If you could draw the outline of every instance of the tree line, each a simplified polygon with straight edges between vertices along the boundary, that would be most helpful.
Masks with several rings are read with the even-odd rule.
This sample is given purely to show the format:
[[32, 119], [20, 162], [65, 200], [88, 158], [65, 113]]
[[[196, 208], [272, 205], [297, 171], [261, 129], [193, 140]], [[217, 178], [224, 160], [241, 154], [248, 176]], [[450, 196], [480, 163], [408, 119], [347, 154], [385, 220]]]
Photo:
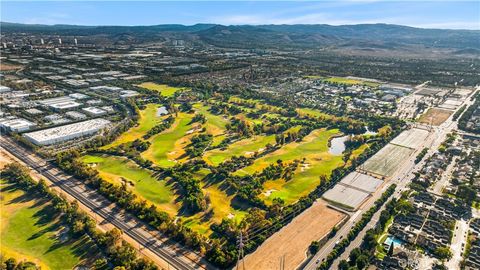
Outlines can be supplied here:
[[30, 195], [37, 196], [48, 199], [52, 204], [54, 210], [60, 214], [62, 221], [70, 227], [72, 236], [78, 238], [85, 235], [91, 239], [105, 254], [105, 258], [101, 258], [96, 261], [97, 266], [103, 263], [104, 267], [107, 263], [116, 269], [122, 268], [132, 270], [147, 270], [159, 269], [151, 262], [138, 256], [134, 248], [124, 240], [121, 240], [121, 231], [114, 229], [103, 233], [97, 229], [95, 221], [84, 212], [79, 209], [78, 202], [68, 202], [66, 198], [49, 188], [43, 179], [37, 182], [30, 177], [26, 168], [17, 163], [10, 163], [2, 171], [2, 177], [22, 189]]

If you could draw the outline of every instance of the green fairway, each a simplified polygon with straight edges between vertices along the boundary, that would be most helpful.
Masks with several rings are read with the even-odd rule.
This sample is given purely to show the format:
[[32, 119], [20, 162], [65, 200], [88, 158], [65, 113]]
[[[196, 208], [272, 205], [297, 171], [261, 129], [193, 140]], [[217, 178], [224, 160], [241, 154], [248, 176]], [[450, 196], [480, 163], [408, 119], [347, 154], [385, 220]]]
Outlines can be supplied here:
[[102, 148], [105, 149], [117, 146], [124, 143], [133, 141], [136, 139], [140, 138], [148, 132], [152, 128], [161, 121], [161, 117], [157, 117], [157, 111], [160, 105], [156, 104], [148, 104], [145, 109], [140, 111], [140, 116], [139, 120], [138, 125], [133, 127], [126, 132], [119, 136], [115, 141], [108, 145]]
[[330, 118], [333, 116], [324, 113], [318, 110], [313, 109], [309, 108], [297, 108], [296, 110], [299, 115], [304, 115], [314, 117], [321, 117]]
[[165, 131], [150, 138], [152, 144], [146, 151], [142, 153], [142, 157], [152, 161], [153, 163], [162, 167], [170, 167], [174, 165], [181, 159], [185, 159], [184, 154], [185, 152], [184, 147], [188, 145], [189, 139], [195, 132], [192, 132], [193, 125], [191, 123], [194, 114], [179, 113], [171, 127]]
[[202, 114], [206, 117], [206, 122], [204, 126], [209, 134], [213, 135], [213, 141], [212, 145], [214, 146], [219, 144], [226, 136], [226, 125], [230, 121], [222, 115], [217, 115], [212, 113], [208, 111], [210, 107], [206, 106], [201, 103], [197, 103], [193, 105], [193, 106], [197, 112]]
[[137, 86], [151, 90], [154, 90], [160, 92], [162, 96], [169, 97], [173, 96], [175, 92], [182, 90], [186, 89], [187, 88], [177, 87], [173, 87], [166, 85], [162, 84], [158, 84], [151, 82], [145, 82]]
[[101, 177], [108, 181], [119, 184], [123, 183], [122, 178], [123, 178], [129, 182], [133, 183], [133, 187], [130, 183], [129, 187], [139, 196], [155, 204], [162, 210], [175, 216], [180, 206], [175, 203], [175, 196], [170, 186], [167, 185], [165, 181], [156, 179], [146, 170], [139, 167], [134, 163], [125, 158], [105, 155], [87, 155], [82, 158], [83, 162], [90, 164], [97, 170], [99, 171]]
[[236, 172], [237, 175], [251, 174], [262, 170], [279, 159], [285, 162], [290, 162], [296, 159], [301, 160], [305, 158], [305, 165], [299, 167], [295, 173], [292, 179], [287, 182], [282, 179], [267, 182], [264, 186], [266, 191], [274, 191], [269, 195], [262, 195], [267, 202], [275, 198], [282, 198], [288, 204], [293, 202], [312, 191], [319, 184], [319, 176], [323, 174], [329, 175], [333, 169], [343, 165], [342, 156], [337, 156], [331, 155], [328, 151], [328, 139], [340, 133], [337, 129], [328, 130], [320, 129], [312, 132], [300, 142], [295, 142], [285, 145], [281, 148], [258, 159], [251, 165]]
[[[202, 187], [204, 194], [208, 197], [210, 202], [208, 211], [198, 213], [192, 216], [182, 218], [186, 226], [202, 234], [208, 235], [212, 232], [209, 226], [215, 223], [220, 223], [225, 218], [231, 218], [238, 222], [245, 216], [247, 212], [233, 208], [232, 198], [233, 200], [235, 194], [227, 194], [226, 190], [221, 190], [221, 183], [216, 183], [212, 184], [203, 182], [203, 187]], [[202, 169], [194, 175], [195, 178], [202, 179], [211, 171], [207, 169]]]
[[243, 139], [230, 144], [226, 150], [216, 149], [211, 150], [206, 152], [203, 157], [206, 162], [213, 165], [217, 166], [222, 162], [234, 156], [245, 156], [243, 155], [251, 156], [254, 152], [263, 151], [263, 150], [267, 144], [275, 144], [275, 135], [270, 135], [266, 136], [262, 135], [257, 135], [250, 138]]
[[64, 225], [60, 223], [59, 219], [55, 217], [55, 213], [51, 205], [47, 202], [32, 198], [21, 190], [15, 189], [14, 185], [1, 181], [0, 219], [1, 237], [0, 251], [6, 257], [15, 257], [17, 261], [26, 260], [34, 262], [43, 269], [72, 269], [77, 265], [81, 264], [90, 265], [98, 252], [96, 246], [86, 237], [76, 240], [71, 238], [65, 230]]

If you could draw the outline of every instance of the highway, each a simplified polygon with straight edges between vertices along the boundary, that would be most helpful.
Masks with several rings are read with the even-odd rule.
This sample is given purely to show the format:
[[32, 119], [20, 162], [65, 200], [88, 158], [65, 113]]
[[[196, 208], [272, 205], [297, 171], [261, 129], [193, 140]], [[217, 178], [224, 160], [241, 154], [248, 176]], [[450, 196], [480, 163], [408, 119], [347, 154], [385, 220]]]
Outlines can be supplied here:
[[[414, 177], [414, 172], [422, 168], [427, 158], [435, 153], [442, 142], [446, 139], [446, 135], [457, 128], [456, 122], [452, 120], [453, 113], [445, 122], [438, 127], [432, 126], [430, 134], [420, 146], [416, 150], [404, 163], [401, 168], [397, 170], [387, 183], [385, 183], [382, 189], [376, 191], [361, 207], [361, 209], [351, 215], [350, 219], [346, 222], [333, 238], [330, 239], [310, 260], [303, 269], [308, 270], [316, 269], [334, 248], [337, 242], [342, 240], [361, 217], [362, 214], [372, 207], [374, 203], [381, 195], [389, 185], [393, 183], [397, 184], [396, 190], [392, 197], [399, 198], [402, 191], [406, 189], [408, 185]], [[384, 206], [379, 210], [370, 221], [354, 240], [350, 244], [340, 256], [332, 264], [331, 269], [337, 269], [339, 261], [343, 259], [347, 259], [351, 251], [355, 248], [359, 247], [367, 230], [374, 227]], [[416, 164], [414, 162], [416, 155], [425, 147], [429, 148], [428, 152], [420, 163]], [[474, 102], [467, 98], [462, 105], [465, 104], [468, 106]], [[457, 110], [462, 106], [460, 105]]]
[[49, 180], [56, 186], [73, 197], [97, 215], [107, 221], [137, 242], [139, 246], [133, 246], [142, 253], [142, 249], [147, 249], [153, 254], [166, 262], [169, 269], [187, 270], [188, 269], [199, 269], [203, 268], [214, 269], [196, 254], [183, 248], [178, 244], [171, 241], [156, 230], [146, 225], [141, 221], [132, 215], [124, 211], [118, 206], [99, 194], [94, 190], [86, 186], [79, 180], [71, 176], [66, 174], [51, 164], [45, 161], [33, 153], [20, 146], [5, 136], [0, 136], [0, 146], [43, 176]]

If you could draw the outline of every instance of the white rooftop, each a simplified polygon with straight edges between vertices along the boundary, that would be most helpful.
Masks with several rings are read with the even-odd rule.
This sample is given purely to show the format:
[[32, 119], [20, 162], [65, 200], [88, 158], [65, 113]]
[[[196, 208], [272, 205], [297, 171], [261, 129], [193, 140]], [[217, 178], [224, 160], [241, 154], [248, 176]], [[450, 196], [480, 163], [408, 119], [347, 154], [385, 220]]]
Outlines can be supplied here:
[[28, 133], [24, 134], [25, 137], [33, 141], [34, 143], [42, 145], [50, 144], [71, 139], [94, 133], [111, 123], [108, 120], [99, 118], [100, 119], [93, 119], [85, 121], [61, 126], [42, 130]]

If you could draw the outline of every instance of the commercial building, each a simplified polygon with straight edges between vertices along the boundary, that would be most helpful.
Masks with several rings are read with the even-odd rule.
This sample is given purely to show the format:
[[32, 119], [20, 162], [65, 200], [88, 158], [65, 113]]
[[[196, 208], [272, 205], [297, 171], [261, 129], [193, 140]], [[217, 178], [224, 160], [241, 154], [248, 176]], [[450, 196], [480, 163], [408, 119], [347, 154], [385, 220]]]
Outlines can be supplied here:
[[111, 122], [105, 119], [93, 119], [85, 121], [52, 128], [42, 130], [28, 133], [24, 134], [23, 136], [35, 144], [40, 145], [50, 145], [59, 143], [73, 139], [94, 134], [107, 126]]

